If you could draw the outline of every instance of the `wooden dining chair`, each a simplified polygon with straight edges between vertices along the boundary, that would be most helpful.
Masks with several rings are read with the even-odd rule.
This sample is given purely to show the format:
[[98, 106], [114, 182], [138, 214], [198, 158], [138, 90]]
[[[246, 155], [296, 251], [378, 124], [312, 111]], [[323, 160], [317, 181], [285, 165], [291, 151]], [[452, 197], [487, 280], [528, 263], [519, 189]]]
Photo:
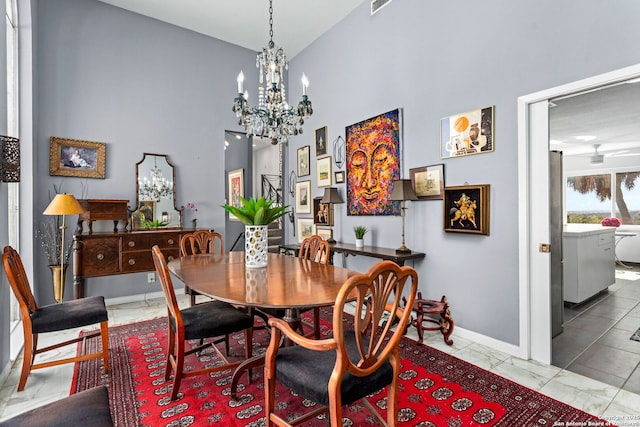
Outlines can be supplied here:
[[[370, 268], [367, 273], [353, 276], [346, 281], [338, 294], [333, 315], [333, 338], [316, 340], [306, 338], [295, 331], [284, 320], [273, 318], [269, 320], [272, 330], [271, 339], [266, 353], [265, 368], [265, 409], [267, 425], [290, 426], [309, 420], [323, 412], [329, 412], [330, 426], [335, 427], [342, 426], [342, 406], [361, 400], [381, 423], [386, 423], [364, 397], [388, 386], [386, 426], [396, 426], [398, 418], [398, 381], [400, 366], [399, 343], [411, 315], [411, 310], [402, 310], [400, 306], [401, 296], [406, 293], [408, 304], [414, 303], [419, 279], [415, 270], [407, 266], [401, 267], [390, 261], [381, 261]], [[288, 422], [275, 412], [276, 380], [301, 397], [318, 403], [321, 407]], [[353, 330], [345, 330], [344, 306], [355, 298], [356, 306]], [[399, 309], [400, 315], [395, 330], [391, 330], [392, 322], [382, 321], [386, 312], [395, 317]], [[296, 345], [281, 348], [283, 335]]]
[[[185, 342], [193, 340], [203, 340], [208, 338], [225, 337], [229, 334], [245, 330], [245, 359], [249, 359], [252, 355], [253, 321], [252, 317], [227, 303], [215, 300], [194, 305], [181, 310], [178, 305], [172, 282], [165, 257], [157, 245], [152, 248], [153, 259], [156, 271], [160, 280], [167, 306], [169, 331], [168, 338], [167, 361], [165, 372], [165, 381], [169, 380], [173, 371], [173, 378], [171, 401], [176, 399], [182, 378], [190, 377], [218, 371], [233, 369], [238, 366], [241, 362], [229, 362], [216, 346], [222, 340], [216, 340], [192, 347], [189, 351], [185, 349]], [[196, 370], [184, 371], [185, 357], [204, 349], [209, 346], [224, 360], [223, 364]]]
[[[330, 243], [318, 235], [314, 235], [304, 239], [300, 247], [298, 254], [298, 259], [307, 259], [324, 264], [328, 264], [330, 259]], [[316, 306], [313, 310], [313, 334], [316, 339], [320, 339], [320, 308]]]
[[[103, 370], [106, 374], [109, 368], [108, 351], [108, 315], [103, 296], [96, 296], [72, 300], [44, 306], [38, 306], [30, 286], [23, 264], [19, 255], [11, 246], [6, 246], [2, 257], [4, 269], [11, 287], [19, 303], [23, 327], [24, 341], [24, 354], [20, 379], [17, 391], [23, 391], [29, 374], [33, 370], [74, 362], [103, 357]], [[40, 354], [82, 341], [101, 335], [102, 347], [101, 352], [79, 355], [72, 357], [35, 363], [36, 356]], [[100, 323], [100, 330], [77, 338], [64, 341], [42, 348], [38, 350], [38, 338], [40, 334], [67, 330]]]
[[[180, 244], [180, 251], [181, 255], [192, 255], [206, 253], [214, 253], [223, 254], [224, 250], [224, 243], [223, 236], [218, 232], [203, 230], [198, 230], [192, 233], [185, 234], [181, 237]], [[185, 285], [185, 293], [190, 296], [190, 302], [191, 306], [196, 305], [196, 296], [201, 294]]]

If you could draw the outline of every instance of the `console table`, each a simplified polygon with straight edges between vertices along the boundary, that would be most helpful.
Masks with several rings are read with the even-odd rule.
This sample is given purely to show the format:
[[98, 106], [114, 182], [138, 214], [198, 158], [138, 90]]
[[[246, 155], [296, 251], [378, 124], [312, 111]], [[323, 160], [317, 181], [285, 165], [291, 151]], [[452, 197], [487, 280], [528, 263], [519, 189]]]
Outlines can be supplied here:
[[151, 249], [154, 245], [158, 245], [168, 260], [179, 257], [179, 245], [181, 236], [194, 231], [178, 228], [174, 229], [144, 230], [119, 233], [74, 234], [73, 270], [74, 278], [74, 298], [83, 298], [85, 294], [84, 280], [89, 277], [95, 277], [125, 274], [155, 270]]
[[[401, 266], [408, 260], [419, 259], [426, 257], [425, 253], [418, 252], [414, 252], [407, 254], [402, 254], [396, 253], [395, 249], [375, 247], [373, 246], [365, 246], [361, 248], [356, 248], [355, 244], [337, 243], [331, 245], [330, 263], [333, 263], [333, 253], [340, 253], [344, 255], [343, 260], [343, 267], [345, 267], [346, 257], [350, 255], [360, 255], [392, 261]], [[298, 244], [280, 245], [279, 248], [281, 254], [297, 256], [300, 245]]]

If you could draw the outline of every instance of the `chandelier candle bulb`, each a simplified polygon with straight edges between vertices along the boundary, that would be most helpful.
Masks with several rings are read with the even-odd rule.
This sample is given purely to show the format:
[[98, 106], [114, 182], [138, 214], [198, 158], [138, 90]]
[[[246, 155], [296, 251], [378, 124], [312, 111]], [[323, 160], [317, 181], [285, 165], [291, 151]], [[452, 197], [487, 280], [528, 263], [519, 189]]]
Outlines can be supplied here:
[[238, 89], [238, 93], [243, 93], [243, 87], [244, 75], [242, 71], [243, 70], [241, 70], [237, 77]]
[[303, 72], [301, 80], [303, 91], [303, 96], [306, 96], [307, 93], [306, 93], [309, 83], [309, 81], [306, 75]]

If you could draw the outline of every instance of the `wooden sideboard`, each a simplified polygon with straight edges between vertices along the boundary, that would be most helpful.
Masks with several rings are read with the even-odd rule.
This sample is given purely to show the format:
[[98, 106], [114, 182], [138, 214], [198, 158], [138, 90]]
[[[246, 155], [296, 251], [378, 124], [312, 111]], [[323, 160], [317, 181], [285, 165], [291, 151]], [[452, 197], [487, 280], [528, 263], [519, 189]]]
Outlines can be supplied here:
[[151, 249], [154, 245], [158, 245], [168, 260], [179, 257], [179, 245], [182, 235], [192, 232], [194, 230], [176, 229], [163, 229], [161, 230], [148, 230], [119, 233], [104, 233], [78, 234], [74, 235], [73, 269], [74, 279], [74, 298], [81, 298], [85, 296], [84, 282], [86, 278], [142, 272], [155, 270]]

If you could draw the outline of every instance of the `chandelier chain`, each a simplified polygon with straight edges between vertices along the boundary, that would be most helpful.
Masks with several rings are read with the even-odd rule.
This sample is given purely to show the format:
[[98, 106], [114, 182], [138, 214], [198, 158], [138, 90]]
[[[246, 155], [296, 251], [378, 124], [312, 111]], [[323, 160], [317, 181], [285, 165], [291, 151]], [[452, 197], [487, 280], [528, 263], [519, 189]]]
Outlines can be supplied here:
[[269, 47], [273, 48], [274, 47], [273, 34], [273, 13], [272, 0], [270, 0], [269, 5], [269, 25], [270, 29], [269, 34], [270, 36]]

